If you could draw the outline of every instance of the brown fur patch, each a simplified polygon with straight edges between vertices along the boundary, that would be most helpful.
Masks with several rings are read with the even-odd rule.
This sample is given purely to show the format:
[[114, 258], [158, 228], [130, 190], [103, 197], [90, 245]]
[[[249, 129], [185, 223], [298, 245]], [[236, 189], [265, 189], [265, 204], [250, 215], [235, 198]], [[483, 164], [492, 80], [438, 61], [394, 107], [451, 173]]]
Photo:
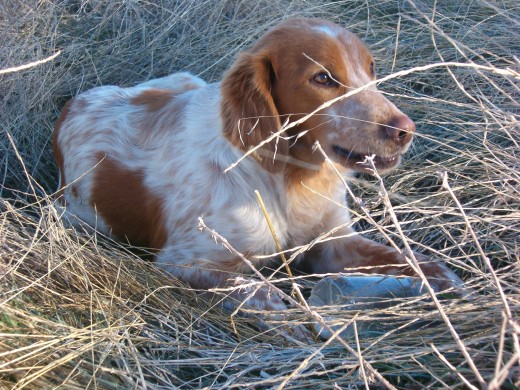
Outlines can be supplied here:
[[[246, 152], [259, 144], [281, 128], [281, 123], [271, 93], [272, 66], [268, 57], [262, 53], [244, 53], [239, 57], [222, 82], [222, 114], [224, 125], [223, 134], [234, 146]], [[259, 154], [253, 154], [264, 169], [274, 173], [280, 172], [286, 164], [270, 157], [275, 153], [284, 155], [288, 154], [288, 142], [281, 138], [270, 142], [262, 148], [268, 152], [266, 158]]]
[[117, 161], [103, 155], [98, 155], [101, 162], [95, 171], [94, 183], [91, 198], [92, 204], [110, 227], [114, 235], [123, 241], [128, 240], [132, 245], [147, 247], [153, 249], [161, 249], [164, 245], [168, 236], [162, 206], [165, 202], [149, 190], [143, 182], [143, 173], [139, 171], [130, 171], [120, 166]]
[[149, 112], [154, 112], [158, 111], [168, 104], [171, 100], [174, 94], [174, 92], [170, 90], [156, 89], [149, 89], [142, 92], [138, 95], [134, 97], [129, 102], [134, 105], [146, 105]]
[[[305, 256], [303, 268], [314, 273], [341, 272], [345, 272], [346, 268], [349, 272], [378, 273], [387, 274], [391, 275], [396, 274], [413, 274], [413, 272], [408, 266], [400, 266], [406, 263], [403, 255], [393, 248], [369, 240], [360, 236], [339, 239], [326, 244], [333, 246], [333, 253], [329, 253], [329, 260], [323, 259], [323, 251], [330, 251], [330, 247], [326, 249], [321, 243], [309, 251]], [[320, 258], [320, 262], [315, 260]]]
[[[138, 104], [145, 107], [148, 112], [143, 110], [137, 118], [135, 123], [141, 130], [138, 141], [142, 144], [146, 144], [149, 140], [159, 134], [169, 133], [180, 129], [183, 124], [183, 120], [188, 100], [181, 95], [176, 95], [174, 91], [169, 91], [157, 89], [153, 89], [141, 93], [130, 101], [134, 104]], [[172, 171], [172, 176], [176, 173]]]
[[[288, 192], [293, 196], [298, 198], [305, 197], [320, 197], [322, 196], [331, 197], [332, 193], [337, 188], [338, 177], [337, 173], [325, 163], [321, 163], [321, 161], [316, 161], [317, 170], [312, 170], [299, 167], [293, 165], [289, 165], [285, 173], [285, 185]], [[318, 152], [314, 153], [318, 156]]]

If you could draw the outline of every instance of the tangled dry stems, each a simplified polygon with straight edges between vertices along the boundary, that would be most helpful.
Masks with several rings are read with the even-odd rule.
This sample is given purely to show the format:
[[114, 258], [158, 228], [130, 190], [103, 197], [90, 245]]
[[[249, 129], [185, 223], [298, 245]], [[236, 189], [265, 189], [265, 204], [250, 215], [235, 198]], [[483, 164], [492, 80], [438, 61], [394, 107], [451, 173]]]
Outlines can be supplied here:
[[[1, 3], [0, 88], [0, 387], [13, 388], [230, 388], [234, 387], [341, 388], [367, 385], [403, 388], [438, 387], [461, 388], [476, 386], [494, 388], [520, 386], [519, 352], [520, 268], [518, 236], [520, 232], [519, 71], [518, 50], [520, 15], [515, 1], [505, 1], [499, 5], [481, 0], [473, 2], [386, 1], [369, 4], [363, 0], [326, 3], [319, 1], [195, 1], [111, 2], [103, 0], [58, 0], [51, 2], [7, 0]], [[419, 134], [402, 168], [382, 181], [360, 176], [347, 184], [355, 197], [350, 202], [357, 229], [376, 239], [387, 238], [447, 262], [466, 280], [469, 295], [461, 299], [444, 299], [438, 303], [413, 297], [402, 301], [397, 308], [346, 312], [337, 307], [307, 308], [295, 306], [281, 316], [264, 315], [275, 331], [266, 333], [255, 328], [255, 318], [231, 317], [218, 304], [176, 282], [136, 256], [135, 251], [101, 237], [65, 230], [51, 200], [57, 177], [49, 143], [52, 126], [65, 100], [82, 91], [101, 84], [127, 85], [182, 69], [216, 81], [235, 55], [276, 21], [294, 14], [324, 17], [348, 26], [368, 42], [377, 59], [380, 77], [391, 75], [380, 87], [418, 123]], [[304, 323], [323, 321], [332, 326], [355, 321], [359, 328], [378, 320], [392, 322], [392, 329], [385, 333], [305, 344], [287, 337], [285, 329]], [[291, 283], [281, 274], [270, 281], [286, 292]], [[297, 280], [306, 295], [316, 279], [303, 276]], [[423, 67], [398, 77], [399, 71]], [[447, 62], [462, 64], [458, 66], [441, 65]]]

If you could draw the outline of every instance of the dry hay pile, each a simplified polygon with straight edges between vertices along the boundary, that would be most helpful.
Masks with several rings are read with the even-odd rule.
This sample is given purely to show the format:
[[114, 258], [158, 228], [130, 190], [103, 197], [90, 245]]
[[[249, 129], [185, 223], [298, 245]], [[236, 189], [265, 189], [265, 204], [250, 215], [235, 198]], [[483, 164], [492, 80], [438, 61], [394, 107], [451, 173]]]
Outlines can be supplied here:
[[[315, 388], [389, 387], [512, 388], [519, 386], [520, 278], [519, 242], [520, 218], [519, 79], [520, 8], [517, 1], [355, 1], [323, 2], [319, 0], [276, 1], [200, 0], [163, 0], [114, 2], [106, 0], [3, 0], [0, 4], [0, 350], [0, 388], [230, 388], [234, 387]], [[401, 169], [383, 181], [361, 176], [350, 186], [363, 201], [364, 209], [351, 201], [357, 227], [381, 241], [381, 228], [402, 247], [404, 239], [415, 249], [446, 261], [466, 281], [469, 295], [462, 299], [442, 299], [438, 308], [429, 300], [406, 299], [397, 310], [346, 312], [334, 308], [309, 311], [291, 309], [281, 318], [268, 318], [274, 328], [315, 321], [317, 313], [340, 325], [354, 318], [359, 325], [381, 318], [401, 328], [379, 335], [302, 344], [276, 332], [265, 334], [254, 327], [254, 319], [236, 318], [136, 258], [136, 254], [101, 237], [75, 234], [62, 226], [51, 201], [56, 185], [56, 171], [50, 149], [50, 134], [58, 112], [68, 98], [96, 85], [109, 84], [127, 85], [182, 69], [215, 81], [237, 53], [278, 20], [294, 15], [321, 16], [348, 26], [368, 43], [376, 58], [380, 77], [404, 70], [419, 68], [388, 80], [380, 86], [417, 122], [419, 136]], [[391, 215], [397, 216], [405, 237], [399, 234]], [[305, 279], [300, 282], [307, 290], [313, 281]]]

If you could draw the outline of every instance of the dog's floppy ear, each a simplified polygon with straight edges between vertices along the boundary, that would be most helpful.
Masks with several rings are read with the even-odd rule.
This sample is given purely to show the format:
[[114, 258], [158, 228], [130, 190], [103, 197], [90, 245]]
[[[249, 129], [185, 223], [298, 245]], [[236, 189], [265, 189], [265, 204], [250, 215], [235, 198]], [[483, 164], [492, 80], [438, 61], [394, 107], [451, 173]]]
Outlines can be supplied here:
[[[224, 135], [232, 144], [246, 152], [266, 139], [281, 128], [281, 124], [272, 94], [272, 86], [275, 76], [271, 61], [267, 54], [250, 53], [246, 52], [240, 55], [222, 81], [222, 100], [221, 105], [224, 127]], [[288, 141], [282, 137], [277, 137], [252, 154], [262, 167], [270, 172], [275, 173], [281, 172], [285, 165], [284, 158], [288, 153]]]

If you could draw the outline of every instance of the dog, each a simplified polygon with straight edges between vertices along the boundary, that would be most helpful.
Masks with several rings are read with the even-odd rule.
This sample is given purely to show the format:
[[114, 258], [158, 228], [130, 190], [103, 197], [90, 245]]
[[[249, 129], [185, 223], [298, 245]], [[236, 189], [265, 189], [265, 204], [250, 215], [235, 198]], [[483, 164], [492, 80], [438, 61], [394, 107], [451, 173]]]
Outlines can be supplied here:
[[[250, 48], [241, 53], [219, 83], [208, 83], [188, 73], [178, 73], [126, 88], [103, 86], [84, 92], [66, 104], [56, 124], [53, 136], [53, 149], [60, 175], [57, 203], [66, 210], [65, 216], [73, 225], [83, 221], [98, 231], [134, 245], [154, 249], [156, 265], [197, 289], [229, 288], [248, 281], [240, 276], [251, 271], [243, 259], [198, 230], [198, 217], [215, 230], [258, 268], [271, 262], [278, 251], [254, 192], [258, 190], [263, 198], [281, 246], [286, 249], [313, 244], [293, 262], [308, 272], [319, 274], [343, 272], [347, 269], [361, 269], [367, 273], [415, 275], [401, 251], [366, 239], [354, 231], [346, 204], [346, 190], [341, 178], [356, 172], [370, 172], [374, 167], [381, 175], [396, 168], [411, 144], [415, 130], [415, 123], [377, 90], [374, 59], [358, 37], [339, 25], [320, 19], [296, 18], [284, 21], [268, 31]], [[281, 310], [286, 307], [282, 299], [267, 289], [236, 288], [230, 295], [250, 307], [261, 310]], [[442, 263], [418, 255], [425, 275], [438, 290], [460, 286], [461, 280]], [[304, 120], [305, 116], [332, 99], [338, 100]], [[315, 241], [316, 237], [331, 231], [327, 239]], [[351, 97], [338, 98], [359, 88]], [[318, 142], [323, 152], [315, 150]]]

